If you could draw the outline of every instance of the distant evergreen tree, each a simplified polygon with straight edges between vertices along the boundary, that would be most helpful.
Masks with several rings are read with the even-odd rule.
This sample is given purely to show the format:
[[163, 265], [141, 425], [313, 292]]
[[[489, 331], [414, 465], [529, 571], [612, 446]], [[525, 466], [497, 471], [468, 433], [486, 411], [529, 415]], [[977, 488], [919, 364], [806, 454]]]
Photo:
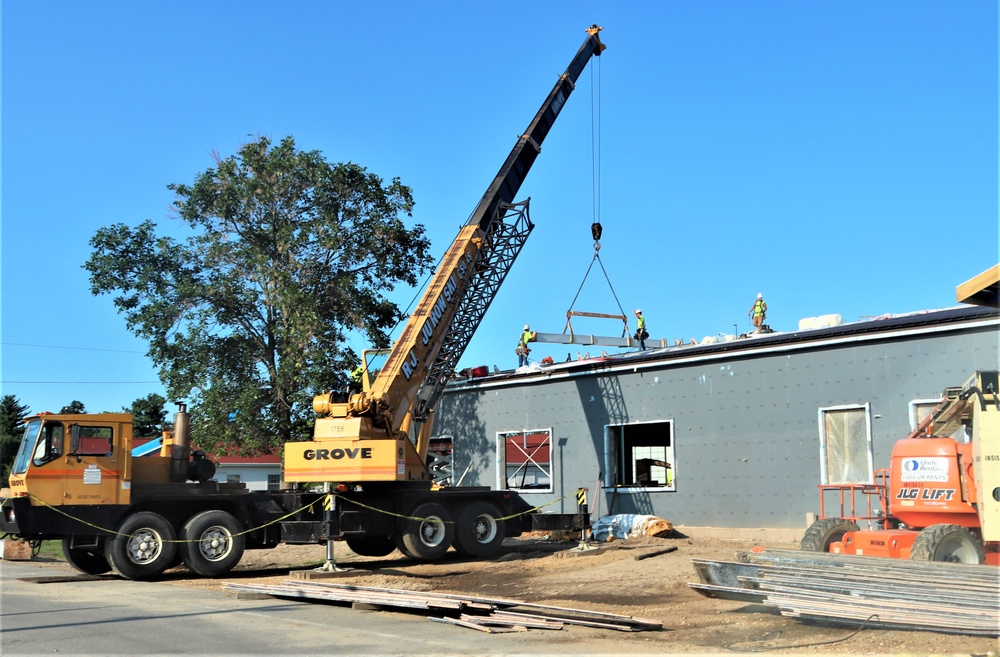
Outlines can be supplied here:
[[5, 486], [18, 448], [23, 426], [22, 418], [29, 414], [29, 407], [19, 402], [15, 395], [4, 395], [0, 400], [0, 467], [4, 476], [0, 486]]

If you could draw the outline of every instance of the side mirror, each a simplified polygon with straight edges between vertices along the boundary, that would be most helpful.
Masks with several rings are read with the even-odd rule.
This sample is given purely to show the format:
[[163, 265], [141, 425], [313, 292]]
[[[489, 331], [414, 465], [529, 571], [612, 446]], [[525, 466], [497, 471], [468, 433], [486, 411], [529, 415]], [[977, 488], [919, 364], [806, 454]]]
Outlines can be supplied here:
[[71, 438], [70, 450], [69, 455], [77, 456], [78, 463], [81, 459], [77, 453], [79, 449], [80, 441], [80, 427], [77, 423], [70, 426]]

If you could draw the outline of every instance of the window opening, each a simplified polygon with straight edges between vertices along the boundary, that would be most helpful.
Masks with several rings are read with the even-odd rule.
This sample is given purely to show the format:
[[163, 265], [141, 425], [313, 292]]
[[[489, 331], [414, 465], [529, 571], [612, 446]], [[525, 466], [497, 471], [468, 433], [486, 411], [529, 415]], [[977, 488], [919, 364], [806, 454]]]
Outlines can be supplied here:
[[276, 474], [267, 474], [267, 489], [269, 492], [274, 491], [280, 491], [280, 475]]
[[819, 414], [820, 447], [821, 453], [821, 484], [874, 484], [871, 420], [870, 404], [858, 405], [821, 408]]
[[510, 490], [529, 490], [533, 492], [551, 492], [553, 487], [551, 448], [551, 430], [538, 430], [504, 432], [498, 433], [498, 452], [502, 461], [500, 470], [504, 478], [500, 488]]
[[606, 426], [605, 443], [605, 486], [649, 489], [654, 490], [675, 490], [676, 465], [671, 421]]

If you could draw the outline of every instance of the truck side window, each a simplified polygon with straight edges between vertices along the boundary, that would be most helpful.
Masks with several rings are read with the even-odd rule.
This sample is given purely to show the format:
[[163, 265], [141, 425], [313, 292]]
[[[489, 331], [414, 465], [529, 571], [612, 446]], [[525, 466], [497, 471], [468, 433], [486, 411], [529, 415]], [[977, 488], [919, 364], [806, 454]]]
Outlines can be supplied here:
[[83, 456], [101, 456], [110, 455], [112, 451], [113, 428], [109, 427], [79, 426], [79, 433], [80, 441], [76, 454]]
[[63, 445], [64, 429], [62, 424], [45, 424], [37, 442], [33, 457], [33, 464], [40, 465], [62, 455]]

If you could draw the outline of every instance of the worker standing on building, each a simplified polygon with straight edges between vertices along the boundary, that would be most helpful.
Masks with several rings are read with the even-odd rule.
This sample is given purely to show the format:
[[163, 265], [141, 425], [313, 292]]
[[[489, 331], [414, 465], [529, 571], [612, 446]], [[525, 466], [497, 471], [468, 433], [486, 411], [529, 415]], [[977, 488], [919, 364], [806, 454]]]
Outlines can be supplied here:
[[648, 336], [648, 333], [646, 329], [646, 321], [642, 313], [641, 309], [636, 309], [634, 312], [637, 318], [637, 329], [635, 335], [635, 339], [639, 341], [639, 349], [646, 350], [645, 340]]
[[748, 314], [750, 316], [752, 324], [754, 325], [758, 334], [760, 333], [765, 319], [766, 317], [767, 305], [763, 298], [762, 294], [758, 293], [757, 298], [754, 303]]
[[520, 337], [516, 352], [519, 357], [519, 363], [518, 367], [528, 366], [528, 357], [530, 350], [528, 343], [537, 339], [537, 331], [532, 332], [529, 325], [525, 323], [523, 331]]

